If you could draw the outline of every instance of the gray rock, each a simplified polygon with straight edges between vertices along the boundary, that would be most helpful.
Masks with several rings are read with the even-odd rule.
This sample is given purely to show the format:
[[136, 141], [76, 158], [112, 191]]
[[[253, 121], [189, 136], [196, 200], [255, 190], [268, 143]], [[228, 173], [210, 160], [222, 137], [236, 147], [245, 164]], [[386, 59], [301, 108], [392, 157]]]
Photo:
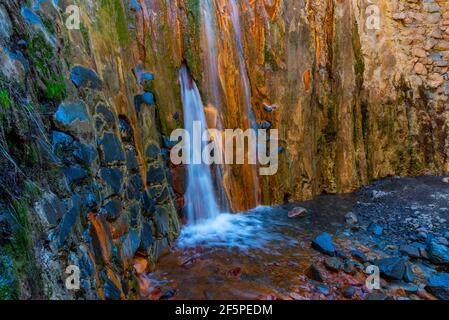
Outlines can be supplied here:
[[354, 225], [358, 224], [358, 218], [356, 214], [352, 212], [346, 213], [345, 220], [348, 225]]
[[297, 207], [289, 211], [288, 216], [289, 218], [304, 217], [308, 215], [307, 209], [306, 209], [302, 207]]

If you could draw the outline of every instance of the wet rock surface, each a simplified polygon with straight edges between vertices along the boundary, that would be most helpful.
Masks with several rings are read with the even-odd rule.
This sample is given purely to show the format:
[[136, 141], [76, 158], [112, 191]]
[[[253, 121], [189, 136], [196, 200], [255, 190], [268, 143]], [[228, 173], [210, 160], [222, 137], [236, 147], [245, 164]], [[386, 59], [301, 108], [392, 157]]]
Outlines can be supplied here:
[[[299, 205], [310, 213], [306, 218], [290, 219], [287, 214], [299, 206], [289, 205], [272, 208], [265, 207], [243, 214], [252, 226], [259, 226], [256, 232], [249, 232], [246, 239], [231, 242], [226, 232], [221, 238], [211, 237], [185, 247], [182, 236], [177, 248], [160, 260], [155, 272], [142, 276], [146, 285], [142, 286], [142, 297], [150, 299], [160, 299], [165, 292], [177, 291], [170, 299], [264, 299], [268, 297], [279, 299], [341, 299], [394, 300], [449, 299], [447, 267], [443, 262], [448, 245], [436, 243], [436, 239], [447, 237], [449, 211], [449, 190], [439, 177], [422, 177], [418, 178], [392, 178], [377, 182], [352, 194], [323, 196]], [[369, 266], [378, 266], [380, 273], [380, 289], [367, 288], [367, 280], [371, 272]], [[358, 216], [358, 223], [346, 224], [348, 211]], [[384, 229], [381, 234], [369, 231], [374, 221]], [[239, 277], [229, 277], [229, 271], [239, 269]], [[426, 234], [426, 239], [418, 236], [423, 230]]]

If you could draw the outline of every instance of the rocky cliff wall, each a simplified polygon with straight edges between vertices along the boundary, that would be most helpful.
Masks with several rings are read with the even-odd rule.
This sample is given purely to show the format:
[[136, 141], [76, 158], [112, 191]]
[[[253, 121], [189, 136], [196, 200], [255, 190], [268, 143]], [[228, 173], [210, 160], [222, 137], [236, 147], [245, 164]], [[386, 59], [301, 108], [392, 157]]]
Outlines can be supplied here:
[[[211, 73], [202, 15], [202, 2], [195, 0], [141, 0], [57, 1], [5, 1], [0, 4], [1, 27], [0, 130], [1, 191], [0, 204], [0, 297], [69, 298], [138, 298], [139, 285], [146, 285], [139, 274], [151, 269], [156, 259], [177, 236], [184, 189], [183, 168], [170, 166], [167, 155], [171, 144], [166, 141], [172, 130], [183, 126], [178, 79], [179, 68], [184, 61], [200, 87], [205, 105], [219, 116], [224, 128], [247, 128], [249, 115], [246, 107], [239, 53], [244, 59], [253, 111], [257, 122], [281, 130], [280, 169], [276, 176], [260, 178], [260, 185], [255, 185], [251, 172], [240, 167], [227, 168], [224, 184], [234, 211], [256, 206], [256, 199], [247, 190], [260, 189], [262, 203], [269, 204], [306, 199], [321, 193], [350, 191], [374, 179], [391, 176], [449, 172], [448, 107], [449, 9], [447, 1], [374, 1], [380, 21], [379, 28], [372, 30], [366, 23], [376, 9], [366, 10], [369, 4], [360, 0], [329, 1], [279, 0], [235, 1], [236, 8], [230, 8], [231, 1], [217, 0], [213, 2], [213, 23], [217, 56], [218, 87], [211, 88]], [[81, 268], [82, 291], [69, 291], [65, 289], [66, 269], [70, 264]], [[80, 29], [67, 30], [65, 8], [73, 3], [81, 9]], [[231, 10], [237, 10], [241, 28], [237, 42]], [[211, 90], [218, 91], [220, 106], [216, 102]]]

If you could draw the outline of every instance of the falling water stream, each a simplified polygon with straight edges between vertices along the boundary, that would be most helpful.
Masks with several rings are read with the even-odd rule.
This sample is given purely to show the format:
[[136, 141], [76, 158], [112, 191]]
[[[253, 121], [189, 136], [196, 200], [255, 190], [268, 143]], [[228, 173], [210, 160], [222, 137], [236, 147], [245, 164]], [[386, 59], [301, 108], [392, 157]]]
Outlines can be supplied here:
[[[195, 152], [201, 152], [206, 145], [206, 142], [202, 142], [201, 150], [194, 150], [196, 144], [192, 143], [188, 143], [188, 157], [192, 161], [187, 167], [187, 188], [185, 196], [187, 217], [189, 224], [194, 225], [208, 219], [212, 219], [218, 216], [219, 212], [219, 208], [216, 199], [210, 166], [200, 161], [200, 164], [194, 164], [193, 158], [195, 157]], [[199, 91], [196, 84], [191, 78], [185, 65], [183, 65], [180, 73], [181, 97], [184, 109], [184, 116], [185, 130], [190, 133], [191, 138], [195, 135], [194, 128], [194, 124], [196, 123], [201, 125], [199, 134], [208, 129], [203, 105]]]
[[[205, 40], [203, 44], [205, 53], [207, 57], [207, 62], [205, 65], [205, 75], [207, 79], [206, 89], [209, 102], [211, 105], [208, 106], [215, 119], [214, 129], [217, 129], [223, 132], [223, 126], [221, 118], [222, 108], [222, 102], [219, 90], [218, 61], [217, 45], [214, 26], [215, 24], [214, 13], [215, 11], [212, 0], [202, 0], [201, 3], [202, 23]], [[230, 210], [229, 206], [229, 202], [223, 183], [223, 176], [226, 170], [225, 165], [215, 165], [213, 169], [215, 174], [215, 186], [218, 198], [217, 201], [220, 208], [227, 212]]]
[[[238, 53], [240, 74], [244, 91], [245, 99], [245, 105], [247, 113], [248, 119], [249, 128], [257, 130], [257, 124], [256, 120], [251, 104], [251, 95], [249, 81], [244, 54], [242, 42], [242, 30], [240, 20], [240, 12], [235, 1], [236, 0], [229, 0], [230, 10], [230, 15], [233, 28], [236, 45]], [[252, 165], [252, 177], [253, 181], [254, 197], [256, 205], [260, 203], [259, 177], [258, 174], [257, 165]]]

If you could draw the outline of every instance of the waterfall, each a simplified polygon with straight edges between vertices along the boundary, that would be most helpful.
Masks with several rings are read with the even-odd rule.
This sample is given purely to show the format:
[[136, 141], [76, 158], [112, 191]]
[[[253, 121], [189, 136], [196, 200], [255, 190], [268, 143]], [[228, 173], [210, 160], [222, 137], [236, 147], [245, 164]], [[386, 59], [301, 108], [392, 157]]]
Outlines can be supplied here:
[[257, 129], [257, 124], [255, 118], [254, 113], [251, 106], [251, 95], [249, 86], [249, 82], [243, 50], [241, 28], [239, 11], [235, 2], [235, 0], [230, 0], [231, 13], [230, 13], [237, 49], [238, 51], [239, 65], [241, 77], [245, 95], [245, 104], [247, 112], [249, 119], [249, 124], [252, 129]]
[[[201, 6], [203, 33], [205, 38], [203, 44], [203, 48], [207, 58], [207, 62], [204, 68], [206, 82], [205, 85], [205, 90], [207, 91], [208, 101], [217, 110], [216, 129], [223, 131], [223, 124], [220, 116], [222, 112], [222, 102], [219, 91], [218, 62], [218, 56], [215, 29], [214, 11], [213, 0], [201, 0]], [[223, 184], [223, 174], [226, 169], [225, 166], [214, 165], [215, 185], [217, 191], [219, 206], [224, 211], [229, 212], [229, 202]]]
[[[191, 161], [187, 166], [187, 189], [185, 194], [186, 208], [188, 223], [194, 225], [205, 220], [217, 217], [220, 213], [215, 194], [210, 166], [201, 162], [201, 164], [195, 164]], [[185, 130], [193, 137], [199, 132], [194, 132], [194, 124], [201, 123], [201, 128], [200, 134], [207, 129], [207, 125], [202, 100], [197, 86], [189, 74], [187, 67], [183, 65], [180, 72], [181, 97], [183, 106]], [[195, 153], [193, 149], [194, 143], [188, 142], [188, 154], [187, 156], [190, 160]], [[204, 141], [201, 150], [208, 144]]]
[[[231, 11], [230, 16], [234, 32], [234, 36], [238, 53], [240, 73], [245, 96], [245, 105], [247, 113], [249, 127], [257, 131], [258, 127], [256, 120], [251, 104], [251, 95], [248, 76], [247, 71], [242, 42], [242, 35], [241, 31], [242, 29], [240, 21], [240, 14], [237, 6], [235, 0], [230, 0], [229, 2]], [[260, 204], [259, 178], [256, 165], [252, 165], [252, 177], [253, 181], [255, 205]]]

